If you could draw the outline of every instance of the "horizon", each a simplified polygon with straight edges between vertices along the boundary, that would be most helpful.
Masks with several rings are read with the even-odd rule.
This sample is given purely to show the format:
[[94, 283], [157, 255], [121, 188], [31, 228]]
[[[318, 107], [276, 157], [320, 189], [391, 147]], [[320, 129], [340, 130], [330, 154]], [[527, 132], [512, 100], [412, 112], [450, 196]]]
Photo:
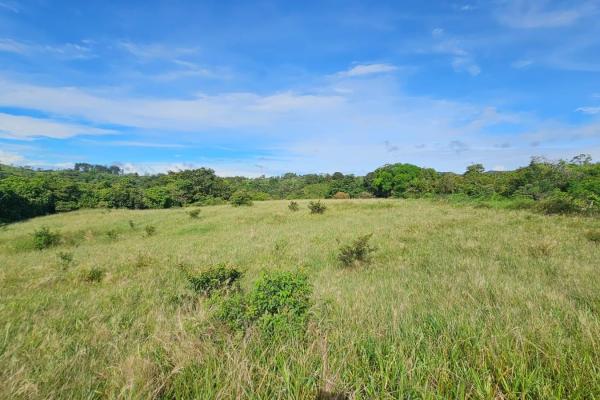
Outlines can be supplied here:
[[213, 169], [220, 176], [279, 176], [290, 171], [299, 174], [340, 172], [361, 176], [385, 164], [404, 163], [462, 174], [469, 164], [480, 163], [489, 171], [511, 170], [527, 165], [533, 156], [568, 160], [581, 153], [600, 159], [600, 26], [596, 22], [600, 13], [600, 1], [476, 1], [432, 2], [398, 5], [393, 2], [337, 1], [292, 3], [280, 1], [244, 2], [136, 1], [83, 4], [73, 1], [36, 1], [0, 0], [0, 159], [0, 163], [46, 169], [65, 169], [77, 162], [119, 166], [127, 172], [144, 175], [204, 167]]

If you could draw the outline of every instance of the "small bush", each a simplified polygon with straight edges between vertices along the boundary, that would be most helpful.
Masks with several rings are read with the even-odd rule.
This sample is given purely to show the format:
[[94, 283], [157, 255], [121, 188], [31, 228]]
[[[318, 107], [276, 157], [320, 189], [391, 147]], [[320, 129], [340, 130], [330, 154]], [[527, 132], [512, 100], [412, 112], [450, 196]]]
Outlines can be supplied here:
[[106, 232], [106, 236], [111, 240], [115, 240], [118, 239], [118, 232], [116, 230], [112, 229]]
[[33, 234], [33, 244], [36, 249], [41, 250], [58, 245], [61, 238], [59, 232], [52, 232], [48, 227], [44, 226], [37, 230]]
[[195, 292], [196, 292], [209, 297], [215, 292], [226, 293], [238, 290], [239, 288], [239, 281], [243, 274], [235, 268], [230, 268], [220, 264], [205, 271], [196, 276], [188, 275], [187, 278]]
[[363, 263], [369, 261], [370, 254], [377, 249], [369, 245], [368, 241], [372, 238], [372, 234], [367, 234], [369, 235], [360, 236], [351, 243], [346, 245], [341, 246], [339, 250], [338, 259], [343, 266], [351, 266], [359, 263]]
[[232, 195], [230, 199], [230, 203], [235, 207], [242, 206], [250, 206], [253, 204], [252, 199], [249, 193], [243, 190], [239, 190], [232, 194]]
[[188, 211], [188, 213], [189, 217], [193, 219], [197, 219], [199, 216], [201, 210], [199, 209], [195, 209]]
[[371, 193], [369, 192], [361, 192], [358, 197], [361, 199], [371, 199], [376, 197]]
[[332, 197], [334, 199], [350, 199], [350, 195], [349, 194], [345, 192], [339, 191], [340, 192], [336, 192]]
[[145, 254], [141, 253], [139, 253], [136, 257], [133, 263], [133, 266], [137, 268], [144, 268], [152, 265], [155, 261], [153, 258]]
[[137, 227], [136, 226], [133, 220], [129, 220], [128, 223], [131, 229], [133, 230]]
[[538, 210], [546, 214], [565, 214], [574, 213], [582, 211], [582, 206], [577, 199], [574, 198], [567, 193], [559, 191], [555, 191], [549, 196], [539, 202], [537, 206]]
[[596, 243], [600, 243], [600, 230], [591, 230], [587, 232], [586, 232], [585, 236], [588, 240]]
[[255, 284], [251, 292], [246, 295], [240, 294], [222, 300], [218, 307], [215, 316], [234, 329], [241, 329], [246, 328], [253, 324], [257, 325], [261, 332], [268, 335], [279, 333], [299, 333], [305, 329], [311, 304], [310, 297], [312, 293], [312, 287], [306, 275], [299, 272], [278, 272], [264, 273]]
[[103, 269], [95, 267], [93, 267], [85, 273], [84, 278], [85, 282], [96, 283], [101, 282], [104, 277], [106, 273]]
[[310, 201], [308, 205], [311, 214], [323, 214], [327, 208], [326, 206], [319, 201]]
[[67, 252], [59, 252], [57, 255], [58, 260], [61, 267], [66, 270], [67, 269], [73, 264], [74, 256], [73, 258], [73, 253]]
[[144, 229], [147, 237], [153, 236], [156, 232], [156, 227], [152, 225], [146, 225]]
[[299, 210], [299, 204], [295, 201], [290, 201], [288, 207], [290, 211], [295, 212]]

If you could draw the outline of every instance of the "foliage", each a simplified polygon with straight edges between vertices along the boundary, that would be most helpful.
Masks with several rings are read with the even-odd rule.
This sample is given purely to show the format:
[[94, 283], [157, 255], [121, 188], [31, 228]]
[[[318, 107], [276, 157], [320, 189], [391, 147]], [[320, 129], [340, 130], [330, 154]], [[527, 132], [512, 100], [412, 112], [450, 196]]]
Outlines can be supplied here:
[[69, 252], [58, 252], [57, 255], [58, 260], [61, 267], [65, 270], [72, 266], [74, 260], [73, 253]]
[[339, 191], [332, 196], [332, 198], [337, 199], [350, 199], [350, 195], [348, 193]]
[[106, 232], [106, 236], [111, 240], [114, 240], [118, 239], [119, 234], [117, 230], [113, 229], [111, 229]]
[[252, 198], [248, 192], [244, 190], [239, 190], [232, 194], [232, 195], [230, 199], [231, 204], [235, 207], [242, 206], [249, 206], [253, 205]]
[[202, 272], [198, 275], [187, 274], [187, 278], [194, 291], [205, 296], [210, 296], [215, 292], [219, 293], [235, 291], [239, 289], [239, 281], [243, 275], [240, 271], [234, 268], [228, 267], [222, 264], [210, 268], [207, 270]]
[[288, 205], [289, 210], [293, 212], [299, 211], [299, 207], [300, 209], [298, 202], [294, 201], [290, 201], [290, 203]]
[[585, 236], [588, 240], [596, 243], [600, 243], [600, 230], [588, 230], [590, 231], [586, 232]]
[[84, 273], [83, 279], [87, 282], [93, 283], [97, 283], [102, 281], [106, 273], [107, 272], [103, 269], [97, 267], [93, 267]]
[[146, 225], [144, 228], [145, 233], [147, 237], [153, 236], [156, 232], [156, 227], [153, 225]]
[[188, 211], [188, 213], [189, 217], [193, 219], [197, 219], [199, 216], [201, 210], [198, 208]]
[[48, 226], [43, 226], [33, 232], [33, 244], [36, 249], [41, 250], [58, 245], [60, 243], [61, 237], [58, 232], [52, 232]]
[[308, 313], [311, 305], [310, 297], [312, 292], [312, 288], [307, 275], [299, 272], [284, 272], [280, 271], [265, 273], [259, 278], [250, 292], [246, 294], [239, 293], [220, 302], [216, 311], [215, 316], [229, 325], [232, 329], [242, 329], [255, 324], [263, 334], [271, 335], [277, 333], [294, 333], [301, 332], [306, 325]]
[[311, 214], [322, 214], [326, 211], [327, 207], [322, 203], [319, 201], [310, 201], [308, 205]]
[[372, 252], [376, 250], [376, 248], [368, 244], [373, 234], [368, 234], [359, 237], [352, 242], [352, 243], [341, 246], [337, 257], [341, 264], [346, 267], [361, 263], [367, 262]]

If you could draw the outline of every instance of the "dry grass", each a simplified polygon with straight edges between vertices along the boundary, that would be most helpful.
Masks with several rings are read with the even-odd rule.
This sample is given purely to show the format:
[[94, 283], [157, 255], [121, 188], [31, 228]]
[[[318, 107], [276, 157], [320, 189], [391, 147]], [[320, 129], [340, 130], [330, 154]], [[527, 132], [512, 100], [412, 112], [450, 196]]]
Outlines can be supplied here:
[[[585, 237], [586, 232], [600, 228], [598, 219], [542, 216], [522, 211], [503, 211], [450, 206], [421, 200], [340, 200], [328, 202], [325, 215], [309, 215], [306, 202], [300, 201], [300, 212], [289, 212], [287, 201], [259, 202], [250, 208], [203, 207], [200, 219], [191, 219], [184, 209], [145, 211], [83, 211], [46, 217], [10, 225], [0, 232], [0, 398], [15, 399], [58, 398], [308, 398], [390, 398], [599, 398], [600, 390], [600, 246]], [[242, 285], [247, 288], [263, 269], [303, 269], [312, 277], [314, 306], [306, 337], [265, 340], [254, 332], [233, 335], [210, 318], [210, 304], [192, 293], [179, 265], [200, 269], [223, 262], [246, 271]], [[341, 269], [336, 258], [339, 245], [371, 232], [377, 249], [368, 268]], [[44, 225], [61, 232], [64, 244], [41, 251], [31, 248], [31, 232]], [[106, 271], [101, 281], [92, 283], [80, 278], [93, 268]], [[68, 267], [60, 264], [59, 252], [73, 254]], [[156, 226], [156, 233], [147, 236], [144, 226]]]

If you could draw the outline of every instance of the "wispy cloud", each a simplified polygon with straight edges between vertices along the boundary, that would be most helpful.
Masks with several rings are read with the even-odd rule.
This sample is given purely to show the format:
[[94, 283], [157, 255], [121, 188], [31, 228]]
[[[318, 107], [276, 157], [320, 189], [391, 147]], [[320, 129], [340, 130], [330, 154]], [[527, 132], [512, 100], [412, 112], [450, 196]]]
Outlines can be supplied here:
[[17, 164], [21, 164], [24, 161], [24, 157], [19, 154], [14, 153], [5, 151], [0, 149], [0, 164], [11, 165]]
[[174, 60], [184, 56], [194, 55], [198, 53], [199, 49], [196, 47], [177, 47], [160, 43], [153, 43], [145, 44], [128, 41], [120, 41], [118, 44], [119, 47], [139, 59], [145, 61], [156, 59]]
[[580, 19], [591, 16], [597, 12], [598, 8], [597, 3], [592, 1], [576, 4], [572, 4], [567, 7], [556, 6], [551, 2], [540, 0], [517, 0], [509, 2], [499, 13], [498, 18], [501, 23], [513, 28], [525, 29], [544, 28], [552, 28], [563, 27], [572, 25]]
[[19, 13], [20, 10], [16, 2], [12, 1], [8, 1], [2, 0], [4, 1], [0, 1], [0, 9], [8, 10], [9, 11], [15, 13]]
[[444, 29], [440, 28], [436, 28], [432, 30], [432, 37], [434, 41], [433, 52], [452, 56], [451, 65], [456, 72], [466, 72], [475, 77], [481, 73], [481, 68], [476, 62], [472, 54], [464, 48], [459, 39], [447, 35]]
[[511, 65], [512, 67], [518, 69], [522, 69], [526, 68], [530, 66], [534, 63], [534, 61], [530, 59], [522, 59], [514, 61]]
[[576, 111], [581, 113], [593, 115], [596, 114], [600, 114], [600, 106], [595, 106], [597, 107], [580, 107], [576, 109]]
[[0, 38], [0, 52], [4, 52], [30, 56], [48, 55], [64, 59], [87, 59], [97, 57], [89, 43], [82, 42], [78, 43], [48, 44], [37, 44], [24, 41], [15, 40], [10, 38]]
[[348, 70], [336, 73], [339, 77], [353, 77], [369, 75], [385, 73], [393, 72], [398, 70], [398, 67], [390, 64], [361, 64], [353, 67]]
[[61, 139], [72, 137], [78, 135], [106, 135], [114, 133], [113, 131], [75, 124], [65, 123], [44, 119], [40, 119], [27, 116], [18, 116], [4, 113], [0, 113], [0, 137], [7, 138], [27, 140], [37, 137], [45, 137]]

